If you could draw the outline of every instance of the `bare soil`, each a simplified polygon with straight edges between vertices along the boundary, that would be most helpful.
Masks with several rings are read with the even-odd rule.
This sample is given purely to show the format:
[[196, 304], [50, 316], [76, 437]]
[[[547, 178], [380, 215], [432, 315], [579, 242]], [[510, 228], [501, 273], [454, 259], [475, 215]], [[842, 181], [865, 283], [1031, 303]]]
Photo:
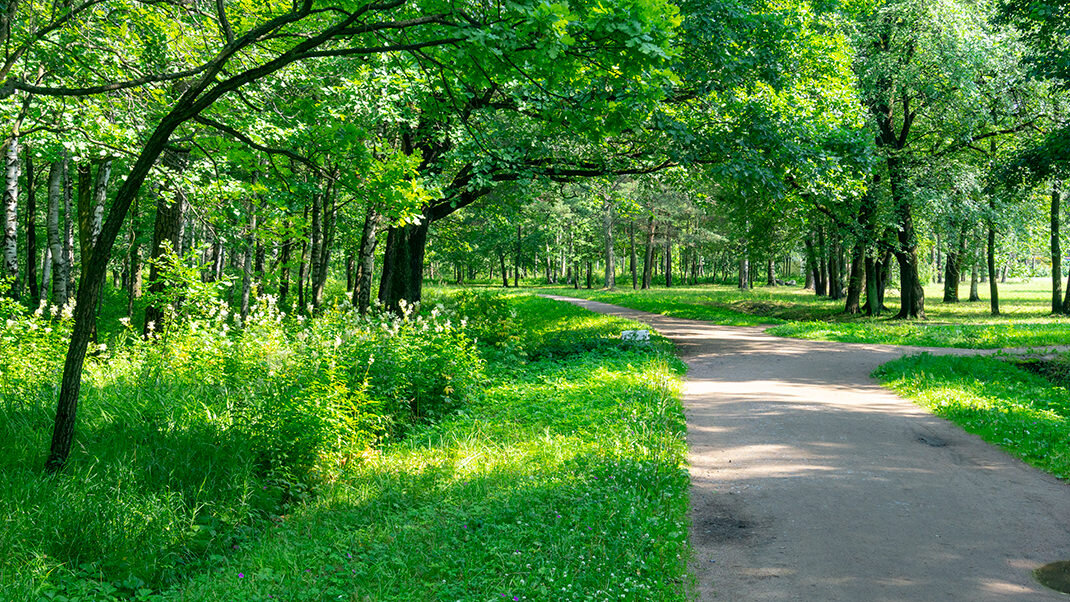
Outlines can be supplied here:
[[972, 350], [930, 349], [806, 341], [768, 336], [761, 327], [729, 327], [641, 312], [591, 301], [556, 297], [595, 311], [642, 321], [673, 341], [689, 368], [684, 397], [690, 451], [692, 567], [700, 600], [825, 602], [1068, 600], [1067, 596], [1038, 585], [1032, 572], [1048, 563], [1070, 559], [1070, 487], [880, 387], [869, 375], [879, 365], [908, 353], [978, 353]]

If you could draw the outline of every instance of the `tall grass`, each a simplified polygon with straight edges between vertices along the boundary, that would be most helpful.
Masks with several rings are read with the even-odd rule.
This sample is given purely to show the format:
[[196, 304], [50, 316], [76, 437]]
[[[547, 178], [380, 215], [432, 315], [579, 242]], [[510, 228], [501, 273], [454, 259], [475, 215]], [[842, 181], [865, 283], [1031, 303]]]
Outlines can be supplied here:
[[397, 599], [603, 599], [681, 599], [685, 590], [687, 479], [684, 469], [683, 417], [675, 391], [680, 366], [664, 348], [623, 344], [616, 337], [627, 323], [540, 299], [467, 293], [445, 296], [422, 312], [364, 317], [337, 307], [311, 319], [284, 315], [267, 297], [244, 323], [209, 295], [151, 340], [142, 340], [128, 324], [117, 324], [107, 348], [96, 348], [87, 363], [75, 448], [67, 469], [51, 478], [41, 472], [69, 320], [5, 305], [0, 358], [0, 542], [0, 600], [108, 600]]

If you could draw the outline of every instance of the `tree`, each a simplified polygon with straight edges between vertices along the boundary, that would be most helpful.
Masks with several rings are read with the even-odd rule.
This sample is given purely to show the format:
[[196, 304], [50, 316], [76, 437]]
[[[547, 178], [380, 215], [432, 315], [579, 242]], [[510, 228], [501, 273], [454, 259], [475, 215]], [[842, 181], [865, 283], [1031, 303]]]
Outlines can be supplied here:
[[[434, 3], [417, 7], [400, 0], [347, 7], [316, 8], [312, 0], [306, 0], [282, 7], [264, 6], [262, 14], [247, 13], [242, 17], [247, 30], [235, 32], [223, 2], [217, 3], [214, 19], [192, 8], [180, 14], [184, 26], [202, 28], [207, 19], [218, 36], [197, 38], [175, 64], [146, 64], [149, 75], [133, 78], [108, 78], [109, 72], [48, 73], [54, 77], [44, 85], [27, 83], [16, 72], [30, 61], [25, 57], [48, 51], [44, 39], [55, 45], [59, 39], [95, 39], [94, 27], [110, 27], [107, 11], [90, 11], [97, 1], [71, 8], [47, 26], [29, 31], [0, 71], [6, 79], [1, 89], [4, 97], [20, 93], [49, 97], [92, 96], [168, 83], [179, 91], [153, 123], [114, 198], [79, 288], [74, 327], [63, 375], [50, 454], [46, 464], [50, 471], [62, 468], [72, 444], [81, 373], [111, 250], [132, 203], [174, 133], [226, 95], [297, 62], [326, 56], [361, 56], [461, 43], [466, 28], [448, 19], [447, 7]], [[138, 64], [155, 49], [139, 40], [128, 47], [107, 48], [106, 53], [130, 52], [130, 58], [114, 64]], [[146, 5], [145, 10], [162, 12], [162, 23], [174, 18], [170, 6]]]

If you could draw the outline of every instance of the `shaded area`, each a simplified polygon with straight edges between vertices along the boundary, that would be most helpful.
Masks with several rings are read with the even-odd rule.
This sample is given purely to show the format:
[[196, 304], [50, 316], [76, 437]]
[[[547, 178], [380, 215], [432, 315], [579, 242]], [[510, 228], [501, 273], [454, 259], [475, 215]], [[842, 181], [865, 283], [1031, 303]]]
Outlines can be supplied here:
[[1070, 561], [1061, 561], [1048, 564], [1036, 570], [1035, 575], [1038, 581], [1045, 586], [1062, 593], [1070, 593]]

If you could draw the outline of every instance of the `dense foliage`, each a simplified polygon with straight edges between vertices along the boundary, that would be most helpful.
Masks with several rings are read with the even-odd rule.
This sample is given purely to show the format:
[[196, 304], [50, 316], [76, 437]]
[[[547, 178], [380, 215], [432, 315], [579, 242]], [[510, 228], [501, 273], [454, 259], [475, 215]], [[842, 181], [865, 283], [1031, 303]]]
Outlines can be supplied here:
[[[461, 293], [426, 311], [360, 316], [350, 309], [330, 309], [314, 319], [284, 315], [267, 298], [243, 322], [219, 304], [193, 313], [151, 342], [134, 335], [127, 326], [111, 345], [100, 345], [89, 362], [79, 444], [66, 471], [51, 478], [41, 475], [39, 449], [48, 433], [59, 355], [70, 321], [15, 311], [6, 323], [0, 369], [4, 443], [2, 502], [7, 519], [0, 546], [5, 552], [0, 578], [6, 600], [45, 594], [47, 599], [154, 599], [166, 593], [231, 600], [228, 587], [277, 592], [319, 587], [386, 588], [379, 599], [403, 599], [439, 580], [398, 582], [381, 562], [411, 562], [409, 546], [442, 548], [440, 559], [420, 569], [440, 574], [469, 595], [499, 587], [534, 598], [560, 587], [552, 582], [578, 570], [591, 578], [562, 581], [584, 591], [682, 592], [687, 474], [682, 472], [682, 421], [666, 353], [609, 339], [627, 324], [540, 300]], [[552, 559], [529, 573], [513, 549], [526, 555], [544, 547]], [[332, 527], [316, 526], [322, 537], [309, 548], [301, 534], [329, 510]], [[481, 558], [478, 573], [452, 554], [462, 548]], [[308, 554], [317, 574], [291, 568]], [[325, 576], [324, 562], [353, 570]], [[426, 538], [448, 516], [451, 531]], [[367, 529], [366, 538], [353, 538], [353, 529]], [[388, 545], [398, 528], [408, 534]], [[612, 571], [632, 578], [605, 579]], [[214, 572], [225, 566], [222, 585]]]

